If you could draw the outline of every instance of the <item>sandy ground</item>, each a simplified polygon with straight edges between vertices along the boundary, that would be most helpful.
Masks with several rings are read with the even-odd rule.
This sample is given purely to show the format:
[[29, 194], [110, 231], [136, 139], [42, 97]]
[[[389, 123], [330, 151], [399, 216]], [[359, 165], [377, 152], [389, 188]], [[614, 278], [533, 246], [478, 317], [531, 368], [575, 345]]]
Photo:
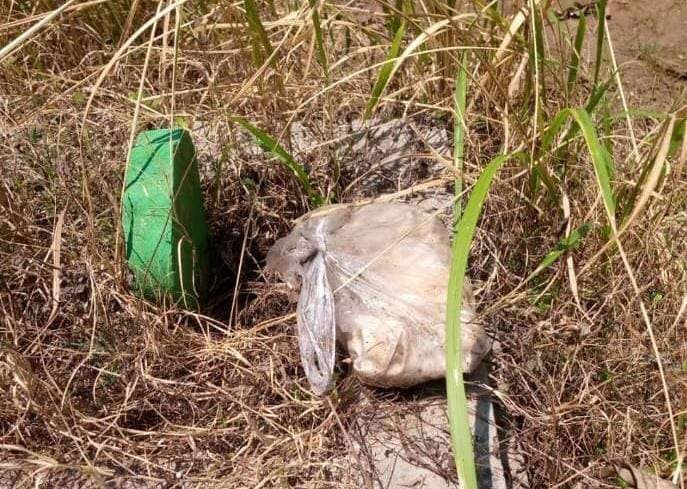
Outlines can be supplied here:
[[[679, 95], [687, 86], [687, 2], [683, 0], [610, 0], [607, 9], [607, 23], [629, 106], [648, 109], [665, 110], [670, 108]], [[565, 9], [579, 2], [563, 1], [560, 9]], [[593, 59], [594, 43], [587, 43], [586, 48]], [[568, 23], [573, 33], [577, 21], [573, 18]], [[590, 20], [590, 26], [595, 25]]]
[[679, 93], [685, 89], [687, 80], [687, 3], [683, 0], [657, 0], [653, 1], [617, 0], [611, 3], [611, 18], [609, 23], [623, 78], [628, 88], [628, 103], [641, 106], [648, 105], [662, 108], [671, 107]]

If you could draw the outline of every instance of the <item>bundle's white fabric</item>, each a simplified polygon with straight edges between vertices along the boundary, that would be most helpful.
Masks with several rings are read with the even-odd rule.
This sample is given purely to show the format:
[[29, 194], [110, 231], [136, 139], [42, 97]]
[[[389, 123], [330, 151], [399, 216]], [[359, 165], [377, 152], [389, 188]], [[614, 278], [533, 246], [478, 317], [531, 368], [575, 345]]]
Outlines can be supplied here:
[[[304, 369], [314, 391], [321, 394], [331, 386], [336, 339], [343, 345], [351, 358], [354, 373], [366, 384], [383, 387], [406, 387], [445, 376], [444, 342], [447, 287], [451, 252], [448, 231], [439, 218], [410, 204], [394, 203], [377, 203], [360, 206], [352, 205], [327, 206], [304, 216], [288, 236], [278, 241], [267, 255], [267, 268], [278, 273], [292, 286], [297, 287], [300, 279], [301, 289], [297, 310], [299, 342]], [[474, 304], [470, 284], [466, 282], [461, 315], [464, 372], [473, 371], [490, 348], [490, 342], [481, 324], [475, 319]]]

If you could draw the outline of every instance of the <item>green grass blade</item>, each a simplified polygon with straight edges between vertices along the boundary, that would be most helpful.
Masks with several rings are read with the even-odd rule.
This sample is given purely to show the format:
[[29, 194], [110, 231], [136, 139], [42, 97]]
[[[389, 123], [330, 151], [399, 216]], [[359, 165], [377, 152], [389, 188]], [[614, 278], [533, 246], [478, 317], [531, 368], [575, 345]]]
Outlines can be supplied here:
[[538, 5], [533, 4], [533, 10], [530, 15], [533, 15], [534, 31], [534, 41], [536, 44], [536, 56], [535, 60], [538, 65], [538, 71], [539, 87], [536, 87], [542, 97], [541, 102], [545, 104], [547, 99], [543, 96], [546, 94], [546, 79], [545, 64], [546, 56], [544, 40], [544, 32], [541, 9]]
[[446, 372], [448, 411], [453, 452], [461, 489], [478, 489], [471, 434], [469, 424], [467, 403], [462, 373], [463, 367], [460, 313], [462, 306], [463, 288], [469, 252], [479, 217], [492, 180], [496, 172], [509, 157], [502, 155], [492, 160], [482, 173], [474, 186], [462, 217], [455, 228], [447, 298], [446, 341], [445, 347], [446, 359]]
[[600, 142], [595, 128], [588, 112], [583, 109], [564, 109], [575, 119], [581, 130], [591, 156], [599, 188], [601, 192], [603, 202], [609, 218], [614, 225], [615, 221], [616, 203], [612, 188], [611, 180], [613, 173], [613, 164], [610, 155]]
[[607, 0], [599, 0], [596, 4], [597, 22], [598, 20], [596, 47], [596, 55], [594, 71], [593, 84], [595, 87], [597, 84], [600, 70], [603, 60], [602, 61], [603, 51], [603, 47], [605, 35], [606, 15], [606, 8]]
[[528, 282], [554, 263], [565, 253], [578, 247], [581, 242], [591, 229], [592, 225], [589, 223], [584, 223], [583, 225], [571, 231], [569, 236], [562, 238], [557, 244], [544, 258], [530, 275], [526, 278], [524, 282]]
[[312, 204], [316, 206], [322, 204], [323, 200], [320, 194], [313, 189], [307, 172], [273, 137], [244, 119], [240, 117], [234, 117], [230, 119], [239, 124], [251, 134], [264, 151], [270, 153], [274, 156], [287, 168], [293, 173]]
[[[541, 141], [536, 153], [535, 162], [532, 173], [531, 178], [536, 183], [540, 178], [546, 187], [552, 199], [559, 201], [560, 195], [554, 177], [550, 171], [543, 162], [543, 156], [547, 154], [553, 143], [554, 138], [559, 134], [566, 120], [566, 114], [559, 113], [552, 119], [547, 128], [543, 133], [541, 137]], [[535, 189], [537, 184], [530, 185]]]
[[257, 56], [263, 61], [272, 54], [273, 49], [266, 31], [261, 21], [258, 8], [254, 0], [244, 0], [244, 6], [247, 22], [248, 20], [250, 34], [254, 44], [254, 49], [259, 49], [258, 46], [261, 47], [264, 52]]
[[465, 114], [466, 108], [467, 82], [467, 72], [466, 68], [467, 54], [464, 53], [457, 72], [456, 77], [453, 101], [455, 113], [454, 128], [454, 167], [457, 173], [454, 184], [454, 188], [456, 199], [454, 207], [454, 222], [457, 222], [462, 212], [462, 196], [464, 145], [466, 126]]
[[318, 8], [318, 0], [309, 0], [309, 4], [312, 12], [312, 19], [315, 35], [315, 46], [317, 59], [323, 70], [326, 82], [328, 82], [329, 78], [329, 74], [328, 63], [326, 53], [324, 46], [323, 36]]
[[[554, 138], [560, 129], [560, 125], [570, 116], [564, 113], [559, 113], [549, 125], [542, 138], [542, 145], [539, 150], [540, 155], [546, 154], [551, 145], [553, 136]], [[610, 85], [613, 81], [613, 76], [603, 84], [592, 88], [592, 93], [588, 101], [585, 106], [585, 109], [590, 115], [594, 113], [598, 105], [603, 99]], [[580, 129], [579, 125], [572, 125], [567, 132], [555, 155], [554, 160], [564, 162], [568, 160], [569, 143], [577, 136]], [[622, 113], [618, 118], [624, 118], [626, 114]], [[560, 121], [555, 120], [560, 117]], [[563, 165], [565, 169], [565, 163]]]
[[541, 137], [541, 144], [539, 150], [541, 154], [546, 154], [553, 143], [555, 137], [561, 132], [563, 125], [569, 117], [569, 113], [565, 109], [556, 114], [556, 115], [551, 121]]
[[[272, 55], [274, 50], [266, 30], [261, 20], [258, 7], [254, 0], [243, 0], [246, 17], [249, 25], [249, 29], [253, 59], [256, 68], [260, 69], [263, 65]], [[278, 92], [282, 97], [285, 94], [283, 80], [276, 67], [276, 59], [272, 58], [270, 64], [278, 74], [274, 79], [275, 86]]]
[[592, 92], [588, 101], [586, 105], [585, 104], [585, 109], [589, 114], [593, 114], [599, 104], [603, 99], [608, 89], [613, 81], [614, 81], [612, 76], [606, 82], [601, 85], [596, 85], [592, 88]]
[[586, 33], [586, 24], [587, 26], [586, 16], [582, 15], [579, 20], [576, 33], [567, 81], [568, 92], [571, 93], [577, 80], [583, 44]]
[[364, 118], [367, 119], [372, 114], [378, 103], [381, 95], [388, 85], [394, 64], [394, 62], [399, 55], [400, 47], [402, 41], [405, 33], [405, 27], [406, 23], [404, 18], [395, 34], [385, 63], [381, 69], [376, 82], [373, 88], [372, 93], [365, 112]]
[[[574, 120], [582, 133], [590, 154], [597, 179], [597, 183], [601, 191], [603, 202], [609, 216], [615, 216], [616, 204], [611, 182], [614, 172], [612, 158], [607, 149], [601, 144], [596, 130], [589, 114], [585, 109], [571, 109], [567, 108], [560, 111], [552, 120], [542, 137], [541, 154], [545, 154], [551, 146], [556, 135], [561, 132], [564, 123], [569, 117]], [[573, 132], [575, 128], [573, 127], [569, 134]]]
[[403, 0], [394, 0], [393, 5], [389, 2], [380, 2], [385, 15], [387, 19], [385, 22], [389, 36], [393, 37], [401, 25], [403, 17], [402, 12], [404, 12], [406, 8], [412, 9], [412, 5], [408, 2]]

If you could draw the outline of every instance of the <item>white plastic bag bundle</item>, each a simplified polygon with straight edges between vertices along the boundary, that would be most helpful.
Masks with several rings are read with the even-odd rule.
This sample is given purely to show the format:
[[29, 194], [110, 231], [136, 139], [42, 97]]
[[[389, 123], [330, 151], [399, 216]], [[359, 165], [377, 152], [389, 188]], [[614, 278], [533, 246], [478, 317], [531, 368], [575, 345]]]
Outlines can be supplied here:
[[[406, 387], [445, 376], [444, 342], [447, 287], [451, 253], [448, 232], [439, 218], [412, 205], [399, 203], [376, 203], [362, 206], [348, 205], [327, 206], [304, 216], [289, 235], [279, 240], [267, 255], [267, 268], [279, 274], [291, 287], [297, 287], [300, 279], [301, 289], [297, 309], [298, 336], [302, 362], [313, 391], [319, 395], [331, 387], [337, 339], [351, 356], [353, 370], [362, 382], [379, 387]], [[481, 324], [475, 321], [474, 304], [470, 285], [466, 282], [461, 315], [464, 372], [474, 370], [491, 346]]]

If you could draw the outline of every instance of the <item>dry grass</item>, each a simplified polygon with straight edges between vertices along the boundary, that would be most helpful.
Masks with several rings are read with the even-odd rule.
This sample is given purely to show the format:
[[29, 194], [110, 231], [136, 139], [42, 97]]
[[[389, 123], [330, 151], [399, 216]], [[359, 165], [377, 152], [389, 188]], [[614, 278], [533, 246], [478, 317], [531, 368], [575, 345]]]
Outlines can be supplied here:
[[[426, 149], [413, 157], [413, 171], [347, 160], [341, 153], [341, 123], [362, 117], [391, 42], [402, 4], [364, 1], [319, 4], [330, 81], [323, 72], [309, 2], [260, 4], [260, 14], [273, 51], [252, 40], [241, 2], [189, 2], [182, 6], [176, 47], [174, 9], [157, 23], [145, 71], [150, 31], [130, 37], [156, 13], [157, 3], [116, 1], [71, 6], [0, 64], [0, 326], [2, 349], [0, 360], [0, 486], [17, 487], [356, 487], [355, 472], [362, 463], [351, 454], [352, 421], [364, 410], [395, 409], [424, 394], [371, 391], [347, 376], [329, 398], [312, 398], [300, 369], [293, 325], [294, 294], [264, 277], [260, 269], [267, 249], [309, 205], [290, 173], [251, 146], [231, 117], [242, 116], [273, 135], [307, 167], [318, 191], [335, 202], [399, 190], [452, 174], [414, 170], [442, 158]], [[547, 152], [540, 160], [553, 170], [555, 192], [532, 184], [533, 162], [509, 163], [495, 182], [472, 250], [471, 272], [479, 284], [481, 310], [500, 347], [491, 358], [492, 377], [504, 406], [504, 431], [522, 444], [532, 487], [617, 487], [602, 469], [621, 459], [670, 477], [675, 468], [676, 452], [656, 358], [624, 262], [614, 245], [590, 262], [611, 237], [588, 154], [578, 133], [564, 152]], [[542, 52], [533, 50], [537, 25], [529, 16], [506, 46], [508, 26], [517, 11], [512, 5], [491, 13], [478, 0], [451, 11], [439, 1], [413, 2], [400, 57], [407, 56], [381, 97], [377, 121], [405, 115], [414, 125], [451, 128], [453, 79], [462, 48], [469, 47], [469, 89], [464, 184], [468, 188], [491, 157], [521, 148], [536, 155], [542, 131], [560, 108], [583, 106], [592, 91], [593, 49], [585, 51], [578, 81], [569, 94], [565, 87], [575, 25], [566, 22], [560, 32], [544, 22]], [[216, 280], [211, 301], [201, 315], [143, 302], [129, 293], [117, 235], [119, 190], [134, 117], [136, 130], [167, 125], [171, 119], [194, 128], [215, 245]], [[673, 409], [679, 444], [685, 446], [687, 337], [683, 300], [687, 292], [685, 138], [676, 131], [667, 162], [645, 207], [620, 238], [655, 334]], [[638, 150], [636, 155], [608, 55], [599, 78], [612, 84], [592, 114], [599, 133], [613, 155], [619, 222], [634, 209], [633, 191], [645, 189], [642, 172], [654, 162], [664, 130], [665, 113], [632, 117]], [[59, 6], [57, 2], [0, 2], [0, 44], [5, 45]], [[521, 283], [563, 236], [587, 221], [594, 226], [582, 244], [526, 285]], [[453, 17], [413, 53], [403, 52], [424, 29]], [[367, 171], [381, 178], [373, 193], [358, 182]], [[308, 129], [306, 152], [293, 134], [293, 122]], [[96, 91], [95, 82], [120, 47], [123, 52]], [[589, 17], [588, 41], [593, 47], [596, 21]]]

